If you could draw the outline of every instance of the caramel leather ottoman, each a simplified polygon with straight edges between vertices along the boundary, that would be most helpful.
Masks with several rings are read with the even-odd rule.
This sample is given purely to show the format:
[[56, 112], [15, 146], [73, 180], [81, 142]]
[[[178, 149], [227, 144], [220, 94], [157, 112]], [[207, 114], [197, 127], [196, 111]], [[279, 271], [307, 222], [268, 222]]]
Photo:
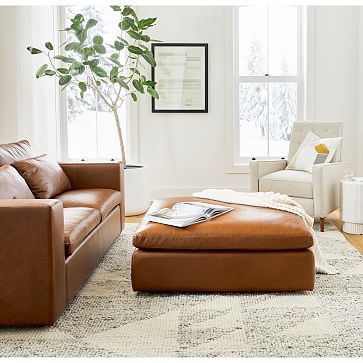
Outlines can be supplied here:
[[183, 291], [187, 292], [270, 291], [289, 291], [310, 290], [314, 289], [315, 273], [314, 255], [309, 248], [313, 245], [313, 239], [302, 218], [291, 213], [265, 208], [230, 204], [197, 198], [175, 198], [155, 201], [150, 208], [169, 207], [179, 201], [200, 201], [233, 206], [235, 210], [209, 221], [184, 228], [180, 228], [144, 221], [139, 226], [132, 242], [136, 248], [132, 257], [132, 286], [134, 291]]

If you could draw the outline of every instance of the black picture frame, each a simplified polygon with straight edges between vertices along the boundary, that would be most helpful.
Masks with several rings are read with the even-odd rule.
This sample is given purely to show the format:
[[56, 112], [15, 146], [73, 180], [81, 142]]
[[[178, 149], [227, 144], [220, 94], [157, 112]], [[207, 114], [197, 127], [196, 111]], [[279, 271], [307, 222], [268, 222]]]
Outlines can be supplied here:
[[[204, 109], [157, 109], [155, 104], [155, 100], [153, 97], [151, 101], [152, 105], [152, 113], [208, 113], [208, 43], [151, 43], [151, 50], [154, 57], [155, 57], [155, 48], [160, 47], [200, 47], [204, 48], [205, 60], [205, 64], [204, 68], [205, 72], [204, 77], [205, 84], [204, 85]], [[151, 73], [152, 81], [157, 82], [159, 81], [155, 79], [155, 70], [152, 66]]]

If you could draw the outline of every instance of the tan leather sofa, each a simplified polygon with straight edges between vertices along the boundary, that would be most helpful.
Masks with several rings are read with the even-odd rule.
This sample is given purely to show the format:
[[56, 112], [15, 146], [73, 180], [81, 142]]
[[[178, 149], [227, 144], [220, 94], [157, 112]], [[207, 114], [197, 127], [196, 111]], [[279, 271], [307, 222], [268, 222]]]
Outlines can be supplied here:
[[[124, 214], [123, 163], [113, 163], [75, 163], [59, 164], [71, 182], [71, 189], [50, 199], [0, 199], [0, 326], [27, 325], [51, 325], [56, 321], [84, 284], [124, 227]], [[25, 141], [21, 141], [20, 148], [15, 144], [0, 145], [0, 159], [9, 163], [29, 157], [31, 149], [23, 151]], [[6, 166], [7, 175], [0, 180], [0, 197], [9, 188], [14, 189], [12, 178], [15, 168]]]

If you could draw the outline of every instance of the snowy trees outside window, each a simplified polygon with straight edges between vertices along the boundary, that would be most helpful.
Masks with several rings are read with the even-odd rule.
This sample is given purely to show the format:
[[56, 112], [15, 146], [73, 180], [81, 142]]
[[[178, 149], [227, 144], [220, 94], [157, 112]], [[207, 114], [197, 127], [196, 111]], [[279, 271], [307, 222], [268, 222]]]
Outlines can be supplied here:
[[239, 8], [239, 97], [240, 157], [250, 157], [287, 156], [288, 148], [293, 123], [297, 118], [298, 82], [299, 78], [298, 71], [298, 18], [299, 12], [297, 7], [290, 6], [278, 7], [267, 7], [246, 6]]

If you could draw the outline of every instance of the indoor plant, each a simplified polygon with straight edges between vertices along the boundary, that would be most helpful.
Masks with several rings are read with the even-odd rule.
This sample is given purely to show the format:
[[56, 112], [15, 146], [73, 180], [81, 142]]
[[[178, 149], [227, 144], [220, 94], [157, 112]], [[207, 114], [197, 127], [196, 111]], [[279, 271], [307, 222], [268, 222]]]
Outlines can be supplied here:
[[[36, 78], [47, 77], [57, 77], [59, 85], [64, 90], [68, 85], [77, 86], [82, 100], [88, 90], [94, 90], [114, 116], [118, 136], [121, 154], [126, 170], [126, 194], [142, 195], [143, 191], [132, 191], [127, 189], [136, 187], [135, 171], [143, 172], [140, 167], [136, 169], [131, 166], [127, 166], [124, 143], [118, 111], [125, 99], [130, 96], [136, 102], [139, 94], [148, 93], [151, 97], [158, 98], [158, 94], [154, 88], [155, 83], [142, 74], [145, 69], [142, 65], [142, 61], [152, 67], [156, 66], [155, 60], [148, 46], [151, 40], [150, 36], [145, 33], [149, 28], [155, 25], [156, 18], [139, 19], [134, 9], [129, 6], [111, 6], [112, 9], [120, 15], [119, 27], [120, 33], [111, 44], [105, 44], [102, 35], [89, 36], [89, 30], [97, 25], [97, 20], [91, 18], [87, 20], [82, 14], [75, 15], [71, 22], [71, 26], [63, 30], [67, 33], [67, 40], [59, 47], [60, 52], [55, 52], [52, 42], [46, 42], [44, 50], [29, 46], [28, 51], [32, 54], [44, 54], [47, 58], [47, 63], [40, 66], [36, 73]], [[121, 61], [120, 55], [122, 51], [126, 52], [125, 60]], [[140, 212], [137, 207], [132, 209], [129, 214]], [[130, 174], [133, 182], [128, 182], [128, 169]], [[139, 187], [145, 184], [142, 180]], [[57, 61], [64, 64], [58, 66]], [[126, 195], [126, 209], [128, 199]]]

